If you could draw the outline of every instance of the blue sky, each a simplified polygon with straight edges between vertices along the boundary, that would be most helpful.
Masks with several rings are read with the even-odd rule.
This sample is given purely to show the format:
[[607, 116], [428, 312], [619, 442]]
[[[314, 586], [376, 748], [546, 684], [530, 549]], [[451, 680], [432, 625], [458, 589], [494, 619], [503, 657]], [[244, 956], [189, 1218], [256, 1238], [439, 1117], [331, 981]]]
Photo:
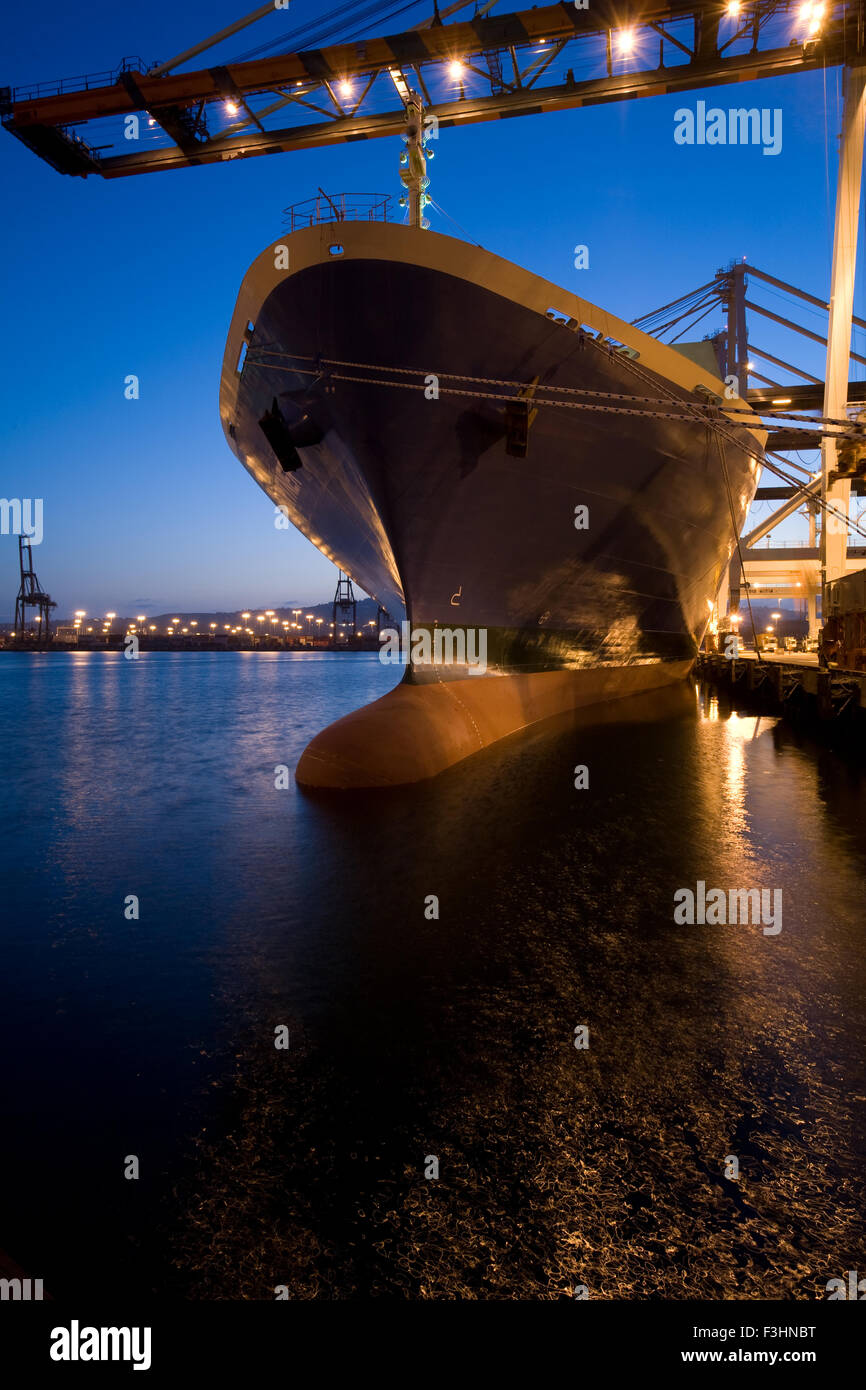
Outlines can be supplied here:
[[[0, 227], [5, 307], [0, 366], [3, 400], [1, 495], [44, 498], [45, 538], [35, 557], [40, 578], [66, 613], [72, 609], [164, 612], [313, 602], [331, 596], [337, 574], [302, 536], [273, 528], [273, 507], [231, 454], [222, 436], [217, 407], [220, 360], [237, 289], [249, 262], [282, 229], [282, 208], [324, 189], [398, 193], [399, 141], [388, 139], [113, 181], [62, 177], [2, 130], [0, 172], [6, 196]], [[441, 131], [429, 191], [471, 238], [630, 320], [709, 279], [718, 267], [742, 256], [783, 279], [823, 296], [829, 284], [839, 73], [830, 72]], [[130, 9], [98, 0], [83, 11], [47, 0], [7, 17], [0, 85], [19, 85], [113, 67], [127, 53], [162, 61], [235, 19], [249, 3], [154, 3]], [[683, 147], [673, 140], [674, 110], [703, 96], [712, 104], [780, 108], [785, 132], [780, 155], [767, 158], [758, 147]], [[0, 535], [0, 615], [10, 610], [17, 580], [15, 538]], [[276, 15], [200, 63], [242, 53], [280, 30]], [[296, 0], [293, 24], [328, 12], [319, 0]], [[396, 32], [424, 15], [424, 5], [370, 32]], [[142, 381], [139, 401], [125, 401], [122, 382], [132, 372]], [[573, 269], [576, 244], [589, 246], [589, 270]], [[432, 229], [461, 234], [433, 213]], [[866, 317], [859, 284], [854, 311]], [[765, 346], [782, 341], [762, 329]], [[710, 318], [696, 335], [722, 324]]]

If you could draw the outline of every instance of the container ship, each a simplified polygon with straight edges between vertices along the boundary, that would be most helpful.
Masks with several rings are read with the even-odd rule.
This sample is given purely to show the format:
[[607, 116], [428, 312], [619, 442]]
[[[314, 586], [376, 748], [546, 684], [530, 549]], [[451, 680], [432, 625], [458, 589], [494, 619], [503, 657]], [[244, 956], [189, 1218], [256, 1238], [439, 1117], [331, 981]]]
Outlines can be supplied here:
[[222, 372], [220, 408], [226, 438], [240, 461], [295, 526], [395, 618], [411, 640], [403, 679], [388, 695], [323, 730], [306, 749], [295, 773], [301, 785], [337, 788], [386, 786], [426, 779], [519, 729], [559, 713], [684, 681], [691, 669], [760, 473], [765, 433], [743, 399], [728, 399], [710, 343], [674, 350], [572, 293], [475, 245], [416, 226], [388, 222], [375, 201], [364, 210], [330, 200], [258, 256], [243, 280], [228, 336]]

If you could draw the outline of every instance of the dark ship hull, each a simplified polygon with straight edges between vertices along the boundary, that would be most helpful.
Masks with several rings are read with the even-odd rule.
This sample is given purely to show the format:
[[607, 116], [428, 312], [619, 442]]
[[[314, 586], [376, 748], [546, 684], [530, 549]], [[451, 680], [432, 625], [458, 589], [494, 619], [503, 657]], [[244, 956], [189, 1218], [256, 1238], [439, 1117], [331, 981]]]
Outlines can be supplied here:
[[[221, 414], [232, 449], [287, 517], [398, 620], [404, 605], [413, 636], [426, 629], [399, 690], [315, 739], [298, 768], [299, 780], [337, 785], [390, 783], [426, 776], [526, 723], [577, 705], [649, 689], [686, 676], [693, 662], [733, 545], [732, 513], [740, 526], [757, 484], [763, 433], [711, 409], [695, 386], [722, 396], [722, 382], [694, 362], [561, 289], [484, 251], [429, 232], [378, 222], [316, 225], [287, 237], [256, 260], [241, 288], [222, 370]], [[371, 719], [389, 733], [377, 762], [354, 747], [371, 741]], [[451, 662], [428, 659], [443, 628], [451, 632]], [[421, 756], [420, 736], [432, 746]]]

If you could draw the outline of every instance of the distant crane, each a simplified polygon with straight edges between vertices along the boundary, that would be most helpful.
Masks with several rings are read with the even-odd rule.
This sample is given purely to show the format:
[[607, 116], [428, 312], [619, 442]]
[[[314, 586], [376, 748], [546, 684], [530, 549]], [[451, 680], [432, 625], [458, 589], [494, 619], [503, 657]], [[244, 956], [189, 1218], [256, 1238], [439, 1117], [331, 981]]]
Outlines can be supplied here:
[[[17, 641], [26, 641], [28, 636], [35, 637], [37, 646], [46, 646], [50, 636], [50, 613], [57, 605], [46, 592], [41, 589], [32, 563], [32, 545], [30, 537], [19, 533], [19, 551], [20, 585], [16, 600], [14, 634]], [[32, 626], [28, 627], [27, 608], [38, 608], [37, 631], [33, 632]]]
[[339, 577], [333, 604], [333, 618], [334, 644], [339, 641], [339, 625], [340, 621], [346, 622], [351, 617], [352, 638], [356, 637], [357, 625], [356, 621], [357, 609], [356, 600], [351, 579], [340, 570]]

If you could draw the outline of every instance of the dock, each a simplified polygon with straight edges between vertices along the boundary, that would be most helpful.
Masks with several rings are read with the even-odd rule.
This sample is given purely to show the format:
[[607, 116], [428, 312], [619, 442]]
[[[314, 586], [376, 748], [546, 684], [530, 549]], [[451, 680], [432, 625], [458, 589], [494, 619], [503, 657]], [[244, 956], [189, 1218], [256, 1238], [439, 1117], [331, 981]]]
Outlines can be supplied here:
[[730, 702], [764, 713], [772, 713], [812, 732], [849, 742], [852, 750], [866, 751], [866, 672], [820, 667], [816, 653], [777, 653], [757, 655], [747, 651], [734, 660], [717, 653], [700, 653], [694, 671], [698, 680], [714, 688]]

